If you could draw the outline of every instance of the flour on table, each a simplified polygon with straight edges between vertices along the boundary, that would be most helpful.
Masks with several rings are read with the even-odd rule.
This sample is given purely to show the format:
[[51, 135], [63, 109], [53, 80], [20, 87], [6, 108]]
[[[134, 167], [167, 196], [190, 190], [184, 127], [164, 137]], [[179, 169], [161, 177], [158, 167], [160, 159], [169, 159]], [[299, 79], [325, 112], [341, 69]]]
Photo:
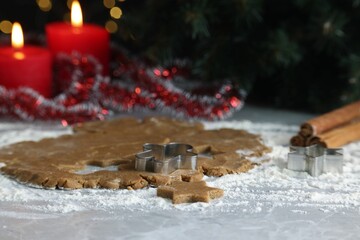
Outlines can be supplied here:
[[[213, 212], [234, 212], [250, 214], [254, 214], [265, 211], [269, 212], [276, 208], [289, 207], [294, 214], [307, 214], [304, 208], [314, 208], [324, 212], [339, 212], [347, 210], [360, 211], [360, 143], [355, 143], [348, 145], [344, 148], [344, 174], [325, 174], [316, 178], [306, 174], [297, 175], [286, 169], [288, 146], [288, 140], [297, 130], [299, 126], [293, 126], [277, 124], [255, 123], [247, 121], [222, 121], [220, 122], [204, 122], [206, 129], [228, 128], [243, 129], [256, 134], [260, 134], [267, 145], [272, 147], [273, 151], [266, 156], [269, 160], [249, 172], [236, 175], [227, 175], [219, 178], [215, 177], [203, 177], [209, 186], [223, 189], [225, 193], [223, 198], [207, 203], [197, 203], [173, 205], [170, 200], [157, 197], [155, 188], [142, 189], [134, 191], [124, 190], [91, 189], [71, 190], [48, 190], [25, 186], [0, 174], [0, 209], [3, 204], [11, 205], [15, 210], [0, 211], [0, 216], [9, 216], [17, 218], [30, 219], [52, 218], [62, 214], [92, 210], [111, 211], [118, 209], [125, 209], [133, 211], [150, 211], [159, 210]], [[45, 137], [54, 137], [72, 132], [69, 128], [45, 126], [45, 127], [34, 124], [0, 123], [0, 146], [26, 140], [38, 140]], [[244, 155], [252, 153], [246, 152], [239, 152]], [[253, 162], [263, 160], [254, 158]]]

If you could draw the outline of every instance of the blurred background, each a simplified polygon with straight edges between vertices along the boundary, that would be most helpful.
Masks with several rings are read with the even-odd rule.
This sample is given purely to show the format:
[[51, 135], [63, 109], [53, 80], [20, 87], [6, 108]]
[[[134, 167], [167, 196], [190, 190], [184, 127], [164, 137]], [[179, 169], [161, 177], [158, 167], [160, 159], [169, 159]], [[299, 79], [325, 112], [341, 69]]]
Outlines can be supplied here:
[[[206, 85], [210, 82], [215, 82], [230, 79], [236, 82], [248, 92], [246, 103], [317, 113], [325, 112], [344, 104], [360, 99], [360, 0], [334, 0], [324, 1], [302, 0], [225, 0], [221, 1], [197, 0], [98, 0], [87, 1], [80, 0], [85, 22], [94, 23], [104, 26], [111, 34], [112, 43], [127, 49], [136, 56], [143, 57], [156, 64], [161, 64], [178, 59], [189, 59], [192, 63], [191, 71]], [[45, 26], [48, 22], [70, 20], [69, 9], [72, 0], [13, 0], [0, 3], [0, 32], [2, 39], [8, 40], [12, 22], [19, 21], [27, 35], [43, 36]]]

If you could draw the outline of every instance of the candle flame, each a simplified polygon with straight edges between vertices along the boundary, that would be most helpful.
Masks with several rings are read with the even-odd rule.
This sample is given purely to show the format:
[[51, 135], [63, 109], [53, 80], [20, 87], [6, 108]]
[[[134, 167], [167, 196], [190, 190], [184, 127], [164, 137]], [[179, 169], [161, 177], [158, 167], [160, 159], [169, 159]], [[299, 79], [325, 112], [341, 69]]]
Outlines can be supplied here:
[[75, 0], [72, 2], [71, 9], [71, 22], [72, 26], [77, 27], [81, 27], [83, 24], [83, 18], [80, 3], [76, 0]]
[[23, 33], [21, 25], [17, 22], [15, 22], [12, 27], [11, 39], [12, 45], [15, 49], [19, 49], [23, 47], [24, 45], [24, 40]]

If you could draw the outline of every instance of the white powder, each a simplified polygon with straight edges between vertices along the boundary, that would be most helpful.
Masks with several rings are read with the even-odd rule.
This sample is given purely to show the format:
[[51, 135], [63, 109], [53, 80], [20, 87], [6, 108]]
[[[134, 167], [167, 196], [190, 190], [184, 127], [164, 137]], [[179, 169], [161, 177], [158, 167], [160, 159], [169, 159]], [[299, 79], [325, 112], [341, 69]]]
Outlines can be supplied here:
[[[0, 174], [0, 206], [5, 211], [0, 211], [0, 216], [7, 216], [16, 218], [31, 219], [52, 218], [60, 214], [93, 210], [111, 212], [118, 209], [125, 209], [131, 211], [146, 211], [167, 210], [192, 211], [226, 212], [241, 212], [251, 214], [256, 214], [260, 212], [270, 212], [276, 208], [289, 207], [294, 214], [307, 214], [306, 208], [314, 208], [324, 212], [341, 212], [347, 210], [360, 211], [360, 143], [353, 143], [344, 148], [344, 174], [324, 174], [317, 178], [304, 174], [295, 174], [286, 168], [289, 138], [297, 131], [298, 127], [276, 124], [253, 123], [248, 121], [233, 121], [229, 122], [204, 123], [207, 129], [225, 128], [244, 129], [262, 136], [265, 143], [274, 149], [268, 156], [271, 160], [247, 173], [235, 175], [228, 175], [220, 178], [212, 177], [203, 177], [208, 185], [224, 189], [225, 193], [224, 197], [208, 203], [200, 203], [173, 205], [170, 200], [157, 197], [155, 188], [132, 191], [124, 190], [86, 189], [69, 191], [65, 190], [48, 190], [31, 187], [20, 184]], [[44, 137], [50, 137], [70, 133], [70, 129], [63, 129], [58, 126], [53, 129], [49, 127], [44, 128], [33, 124], [0, 124], [0, 146], [24, 140], [38, 140]], [[242, 154], [249, 154], [247, 151]]]

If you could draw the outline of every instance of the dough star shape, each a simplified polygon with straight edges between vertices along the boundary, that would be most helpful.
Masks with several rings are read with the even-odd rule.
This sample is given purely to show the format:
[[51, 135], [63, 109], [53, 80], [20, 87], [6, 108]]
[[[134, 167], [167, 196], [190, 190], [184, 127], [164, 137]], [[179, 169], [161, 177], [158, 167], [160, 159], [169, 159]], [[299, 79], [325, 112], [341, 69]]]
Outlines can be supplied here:
[[170, 185], [166, 186], [159, 186], [157, 190], [157, 196], [172, 199], [173, 204], [185, 203], [196, 202], [208, 202], [213, 199], [222, 197], [225, 192], [221, 189], [208, 187], [204, 181], [192, 182], [173, 181]]
[[[37, 142], [27, 141], [6, 146], [0, 149], [0, 162], [5, 163], [0, 172], [13, 178], [20, 182], [45, 188], [56, 189], [102, 188], [115, 189], [138, 189], [150, 186], [168, 185], [175, 181], [186, 181], [191, 182], [200, 181], [204, 174], [212, 176], [221, 176], [227, 174], [245, 172], [252, 168], [254, 164], [245, 157], [235, 152], [240, 149], [251, 151], [255, 156], [260, 156], [271, 149], [262, 144], [260, 137], [241, 130], [224, 129], [214, 130], [205, 130], [201, 123], [193, 123], [166, 118], [150, 118], [141, 120], [134, 118], [122, 118], [105, 121], [96, 121], [78, 125], [73, 127], [74, 133], [54, 138], [47, 138]], [[194, 152], [199, 154], [206, 153], [213, 157], [198, 157], [198, 170], [190, 170], [180, 169], [168, 175], [135, 170], [135, 154], [142, 150], [143, 143], [165, 144], [170, 142], [180, 142], [189, 144], [194, 147]], [[115, 166], [115, 171], [102, 170], [85, 174], [78, 173], [90, 166], [104, 167]]]

